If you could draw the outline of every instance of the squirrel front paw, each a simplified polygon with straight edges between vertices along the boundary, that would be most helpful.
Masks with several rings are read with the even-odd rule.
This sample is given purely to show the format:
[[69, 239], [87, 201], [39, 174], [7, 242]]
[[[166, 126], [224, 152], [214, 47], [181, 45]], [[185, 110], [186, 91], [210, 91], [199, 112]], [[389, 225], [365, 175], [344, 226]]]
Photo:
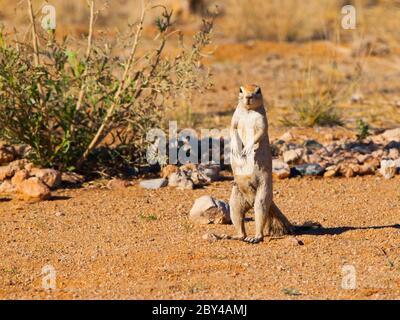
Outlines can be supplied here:
[[252, 144], [250, 144], [246, 146], [245, 147], [242, 152], [242, 156], [245, 156], [246, 157], [250, 155], [251, 154], [253, 150], [253, 146], [255, 145]]

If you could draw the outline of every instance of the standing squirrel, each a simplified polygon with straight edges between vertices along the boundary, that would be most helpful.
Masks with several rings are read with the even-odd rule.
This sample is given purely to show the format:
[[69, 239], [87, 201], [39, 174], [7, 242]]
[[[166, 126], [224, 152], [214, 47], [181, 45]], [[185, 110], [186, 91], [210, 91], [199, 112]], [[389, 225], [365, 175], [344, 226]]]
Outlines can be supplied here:
[[[260, 87], [256, 85], [247, 85], [240, 87], [239, 102], [232, 119], [230, 132], [231, 140], [231, 163], [234, 176], [234, 184], [230, 199], [231, 219], [237, 231], [237, 236], [226, 238], [241, 240], [251, 243], [263, 242], [265, 226], [267, 230], [266, 234], [270, 236], [280, 236], [292, 233], [293, 229], [291, 224], [279, 209], [273, 201], [272, 176], [272, 159], [269, 141], [267, 116]], [[255, 213], [255, 237], [247, 237], [244, 222], [244, 214], [253, 206]]]

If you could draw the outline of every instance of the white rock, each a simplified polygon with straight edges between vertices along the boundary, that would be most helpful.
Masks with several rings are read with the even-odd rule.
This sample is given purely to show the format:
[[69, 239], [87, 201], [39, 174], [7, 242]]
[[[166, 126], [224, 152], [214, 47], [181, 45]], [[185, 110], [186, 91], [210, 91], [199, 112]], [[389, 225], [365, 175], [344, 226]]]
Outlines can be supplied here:
[[201, 174], [206, 177], [211, 182], [219, 180], [220, 176], [220, 171], [221, 169], [219, 165], [214, 165], [210, 164], [212, 165], [199, 165], [198, 169]]
[[387, 141], [396, 141], [400, 142], [400, 128], [395, 128], [397, 129], [386, 130], [382, 135], [383, 138]]
[[294, 163], [299, 160], [302, 156], [303, 152], [303, 149], [299, 148], [292, 150], [288, 150], [283, 153], [283, 158], [284, 162], [289, 163]]
[[395, 160], [399, 158], [400, 157], [400, 153], [398, 149], [394, 148], [392, 148], [389, 150], [388, 157], [391, 158], [393, 160]]
[[194, 188], [194, 184], [193, 181], [188, 178], [185, 173], [181, 172], [176, 173], [176, 172], [169, 174], [168, 183], [169, 187], [176, 187], [179, 189], [183, 190], [185, 189], [190, 190]]
[[384, 178], [386, 179], [390, 179], [394, 177], [397, 171], [397, 165], [396, 161], [390, 160], [381, 160], [380, 170], [379, 171]]
[[143, 180], [140, 182], [140, 186], [143, 188], [148, 189], [159, 189], [164, 187], [168, 185], [168, 180], [163, 178], [159, 178], [161, 179], [157, 179]]
[[273, 175], [280, 179], [284, 179], [289, 177], [290, 175], [290, 168], [288, 164], [279, 159], [273, 159], [272, 162], [272, 169]]
[[227, 224], [231, 223], [229, 205], [223, 201], [214, 199], [210, 196], [205, 195], [199, 198], [195, 201], [193, 206], [189, 213], [189, 217], [193, 222], [201, 224], [208, 224], [212, 223], [217, 224]]

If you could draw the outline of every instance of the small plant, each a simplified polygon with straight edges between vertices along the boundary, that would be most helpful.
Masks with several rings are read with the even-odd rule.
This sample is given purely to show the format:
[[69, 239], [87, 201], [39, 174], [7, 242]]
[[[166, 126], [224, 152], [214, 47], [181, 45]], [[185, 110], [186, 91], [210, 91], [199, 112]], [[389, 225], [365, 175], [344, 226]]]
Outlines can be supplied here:
[[145, 214], [141, 214], [138, 216], [144, 220], [149, 221], [154, 221], [158, 219], [158, 218], [155, 214], [143, 215]]
[[357, 127], [357, 138], [358, 140], [362, 140], [369, 136], [370, 135], [369, 128], [370, 130], [369, 124], [365, 122], [361, 119], [358, 119], [356, 123]]

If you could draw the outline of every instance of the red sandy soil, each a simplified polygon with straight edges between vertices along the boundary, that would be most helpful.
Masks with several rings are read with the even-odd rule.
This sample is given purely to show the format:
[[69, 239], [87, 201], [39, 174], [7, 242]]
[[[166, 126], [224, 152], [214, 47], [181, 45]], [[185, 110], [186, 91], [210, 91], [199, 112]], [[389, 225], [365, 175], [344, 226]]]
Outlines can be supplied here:
[[[314, 233], [296, 235], [305, 245], [299, 245], [293, 238], [269, 239], [258, 245], [252, 245], [237, 241], [219, 241], [211, 243], [201, 238], [208, 232], [233, 234], [233, 225], [193, 225], [187, 218], [194, 199], [206, 194], [226, 200], [230, 197], [231, 181], [222, 181], [201, 189], [185, 191], [169, 188], [153, 191], [143, 190], [137, 185], [121, 190], [109, 190], [99, 187], [57, 191], [51, 201], [31, 204], [12, 199], [0, 199], [0, 298], [7, 299], [23, 298], [92, 299], [207, 299], [387, 299], [400, 298], [400, 244], [399, 239], [400, 175], [390, 181], [374, 176], [347, 179], [293, 179], [274, 182], [275, 201], [294, 224], [301, 224], [308, 220], [318, 221], [324, 227]], [[56, 271], [56, 290], [47, 293], [43, 288], [41, 270], [46, 265], [52, 265]], [[342, 289], [342, 267], [348, 264], [355, 266], [357, 288], [353, 290]], [[246, 222], [248, 233], [253, 234], [254, 221]]]

